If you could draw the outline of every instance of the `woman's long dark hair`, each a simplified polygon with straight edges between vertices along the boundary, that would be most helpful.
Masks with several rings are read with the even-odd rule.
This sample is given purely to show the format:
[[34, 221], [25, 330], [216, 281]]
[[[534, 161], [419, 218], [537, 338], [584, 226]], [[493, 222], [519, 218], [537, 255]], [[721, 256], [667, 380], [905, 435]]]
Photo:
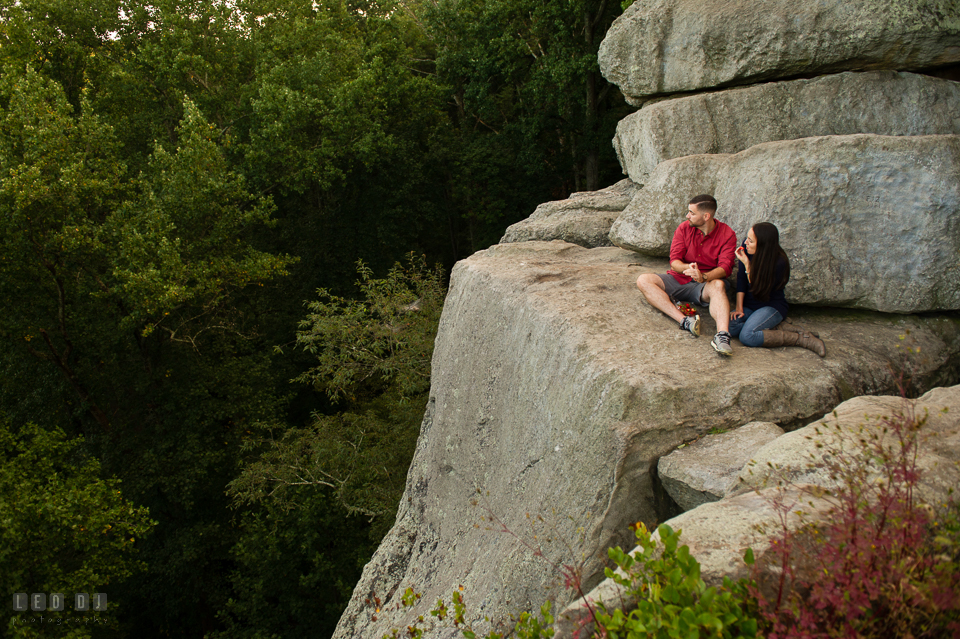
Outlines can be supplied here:
[[[790, 271], [789, 259], [779, 244], [779, 233], [776, 226], [768, 222], [756, 223], [752, 228], [757, 241], [755, 252], [751, 260], [751, 292], [758, 301], [767, 301], [772, 292], [786, 285], [789, 279]], [[781, 259], [784, 263], [783, 275], [780, 281], [775, 282], [777, 264]]]

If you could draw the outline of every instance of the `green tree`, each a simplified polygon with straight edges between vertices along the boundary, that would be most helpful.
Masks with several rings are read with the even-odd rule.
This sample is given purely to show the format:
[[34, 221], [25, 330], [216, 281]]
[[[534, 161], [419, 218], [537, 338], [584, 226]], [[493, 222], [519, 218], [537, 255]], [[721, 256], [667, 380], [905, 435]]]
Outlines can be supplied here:
[[[15, 430], [5, 417], [0, 422], [0, 495], [0, 581], [13, 593], [62, 593], [71, 599], [74, 593], [107, 593], [110, 615], [103, 615], [96, 627], [116, 628], [116, 607], [112, 599], [119, 581], [145, 568], [137, 556], [137, 543], [154, 525], [145, 508], [135, 506], [121, 494], [119, 481], [101, 479], [99, 463], [84, 452], [81, 440], [68, 438], [61, 429], [45, 430], [31, 424]], [[91, 625], [70, 626], [79, 619], [68, 602], [63, 612], [48, 614], [45, 624], [28, 623], [34, 613], [14, 613], [6, 625], [8, 636], [23, 637], [92, 637]]]
[[91, 416], [105, 430], [109, 430], [110, 420], [78, 368], [81, 364], [77, 354], [81, 331], [75, 320], [86, 313], [93, 315], [102, 311], [101, 282], [110, 268], [101, 238], [101, 226], [129, 193], [124, 166], [117, 156], [111, 130], [85, 108], [76, 117], [60, 86], [27, 67], [25, 72], [6, 67], [0, 79], [0, 102], [3, 108], [0, 124], [0, 197], [0, 291], [10, 307], [0, 320], [0, 334], [40, 361], [55, 367]]
[[426, 41], [407, 16], [393, 9], [393, 3], [287, 0], [260, 0], [242, 3], [250, 22], [258, 25], [253, 35], [257, 63], [251, 107], [249, 140], [245, 148], [245, 170], [258, 189], [274, 196], [282, 223], [274, 240], [303, 259], [290, 285], [301, 285], [286, 296], [294, 304], [322, 286], [343, 294], [351, 288], [354, 262], [359, 259], [382, 271], [413, 249], [450, 262], [457, 258], [448, 239], [451, 211], [445, 200], [446, 177], [437, 169], [445, 159], [439, 151], [447, 125]]
[[344, 408], [334, 415], [315, 414], [313, 426], [250, 440], [247, 446], [263, 450], [258, 460], [248, 465], [231, 486], [231, 493], [239, 503], [258, 503], [268, 500], [282, 501], [295, 498], [289, 491], [304, 486], [321, 486], [332, 490], [346, 510], [381, 520], [374, 533], [381, 536], [390, 528], [403, 488], [429, 392], [430, 363], [444, 297], [441, 270], [428, 268], [423, 259], [410, 256], [406, 265], [396, 264], [386, 277], [378, 280], [362, 262], [358, 264], [362, 300], [339, 298], [321, 289], [318, 300], [311, 302], [297, 339], [298, 345], [316, 358], [316, 365], [293, 381], [310, 383]]
[[600, 76], [596, 55], [603, 35], [621, 11], [619, 5], [602, 0], [408, 0], [405, 4], [435, 44], [438, 75], [449, 91], [448, 108], [459, 136], [455, 161], [461, 178], [454, 194], [460, 204], [479, 223], [497, 220], [499, 229], [530, 214], [536, 204], [548, 199], [561, 199], [572, 191], [596, 189], [615, 180], [620, 171], [610, 144], [617, 121], [628, 112], [619, 91]]
[[[13, 308], [0, 319], [0, 335], [16, 341], [34, 358], [59, 370], [84, 409], [103, 432], [110, 432], [123, 400], [114, 393], [95, 394], [92, 379], [103, 376], [105, 350], [132, 349], [148, 372], [155, 368], [154, 354], [166, 343], [183, 342], [196, 349], [199, 334], [211, 331], [239, 331], [230, 303], [232, 293], [283, 274], [291, 259], [256, 251], [248, 241], [255, 227], [269, 222], [270, 202], [250, 195], [239, 176], [230, 171], [212, 136], [216, 134], [190, 102], [179, 133], [181, 147], [174, 154], [157, 145], [148, 171], [135, 180], [128, 180], [110, 128], [83, 107], [77, 117], [59, 86], [30, 69], [21, 74], [8, 67], [0, 80], [0, 98], [5, 108], [0, 127], [0, 209], [3, 213], [0, 237], [0, 289]], [[155, 332], [154, 344], [145, 342]]]
[[0, 8], [0, 59], [4, 65], [11, 65], [21, 69], [29, 65], [60, 85], [65, 95], [75, 107], [79, 106], [82, 93], [90, 81], [100, 76], [122, 52], [124, 45], [117, 35], [128, 32], [133, 24], [142, 21], [142, 13], [123, 0], [91, 0], [81, 3], [64, 0], [1, 0]]
[[229, 629], [223, 636], [302, 636], [308, 633], [331, 632], [349, 599], [354, 584], [369, 556], [393, 523], [416, 442], [428, 394], [430, 361], [444, 295], [441, 271], [411, 256], [405, 265], [397, 264], [384, 279], [376, 279], [368, 268], [359, 263], [361, 300], [349, 300], [320, 291], [298, 333], [298, 343], [315, 358], [316, 365], [300, 378], [337, 401], [341, 411], [334, 414], [315, 414], [310, 427], [278, 429], [249, 438], [247, 447], [258, 454], [230, 485], [230, 492], [240, 513], [241, 538], [233, 551], [239, 565], [232, 575], [235, 594], [220, 615]]
[[[173, 149], [178, 141], [177, 127], [184, 116], [184, 102], [191, 102], [217, 130], [217, 141], [245, 140], [248, 134], [255, 48], [248, 21], [234, 2], [206, 2], [195, 0], [160, 0], [148, 3], [127, 2], [122, 9], [126, 17], [116, 41], [117, 51], [97, 75], [91, 78], [92, 99], [99, 114], [113, 125], [129, 166], [136, 171], [143, 170], [156, 140]], [[237, 153], [235, 143], [221, 145], [226, 154]]]
[[238, 471], [241, 437], [259, 419], [277, 419], [283, 395], [271, 366], [268, 348], [259, 343], [256, 316], [251, 314], [263, 285], [283, 275], [291, 259], [254, 249], [254, 234], [266, 225], [272, 209], [270, 201], [250, 193], [242, 177], [230, 167], [223, 146], [230, 143], [187, 100], [173, 149], [158, 143], [140, 175], [129, 176], [111, 128], [95, 115], [86, 98], [76, 110], [59, 84], [30, 69], [6, 68], [0, 81], [0, 175], [0, 290], [10, 306], [0, 319], [3, 402], [15, 424], [33, 421], [85, 435], [85, 447], [100, 459], [106, 474], [123, 478], [130, 498], [147, 507], [160, 524], [141, 546], [149, 571], [132, 577], [120, 594], [128, 603], [130, 633], [198, 634], [214, 623], [214, 614], [228, 594], [229, 551], [236, 533], [230, 525], [224, 486]]
[[256, 509], [245, 509], [239, 517], [240, 539], [233, 549], [235, 568], [231, 574], [234, 594], [219, 614], [224, 630], [209, 636], [214, 639], [278, 637], [327, 637], [331, 636], [365, 564], [377, 545], [368, 536], [369, 525], [363, 516], [346, 512], [331, 491], [320, 486], [304, 487], [293, 501], [265, 501]]

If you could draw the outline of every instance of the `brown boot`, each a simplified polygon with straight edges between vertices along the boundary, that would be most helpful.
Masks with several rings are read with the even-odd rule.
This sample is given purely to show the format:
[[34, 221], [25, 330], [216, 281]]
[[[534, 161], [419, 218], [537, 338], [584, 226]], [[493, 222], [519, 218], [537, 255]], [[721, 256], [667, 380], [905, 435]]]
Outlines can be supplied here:
[[808, 331], [802, 328], [792, 324], [789, 320], [784, 320], [771, 330], [778, 330], [788, 332], [796, 333], [801, 335], [806, 334], [815, 338], [819, 338], [819, 333], [815, 331]]
[[805, 348], [816, 353], [821, 357], [825, 357], [825, 346], [823, 342], [809, 333], [800, 333], [777, 330], [763, 330], [763, 346], [769, 348], [784, 346], [796, 346]]

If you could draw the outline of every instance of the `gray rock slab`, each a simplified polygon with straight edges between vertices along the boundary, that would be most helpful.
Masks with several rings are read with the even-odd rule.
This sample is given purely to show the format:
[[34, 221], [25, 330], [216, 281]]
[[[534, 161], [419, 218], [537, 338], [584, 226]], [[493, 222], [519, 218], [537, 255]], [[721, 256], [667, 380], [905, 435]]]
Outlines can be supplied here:
[[[857, 397], [844, 402], [822, 420], [772, 440], [755, 453], [751, 465], [743, 470], [737, 485], [724, 499], [702, 505], [668, 521], [674, 529], [682, 530], [681, 541], [701, 564], [701, 576], [708, 586], [720, 586], [725, 576], [735, 579], [754, 576], [741, 559], [747, 548], [752, 548], [759, 568], [770, 568], [770, 540], [784, 530], [773, 506], [774, 499], [793, 507], [785, 522], [789, 528], [820, 521], [829, 516], [833, 504], [818, 488], [834, 489], [837, 484], [823, 464], [842, 448], [849, 454], [858, 450], [858, 440], [875, 435], [890, 448], [898, 446], [891, 434], [883, 432], [883, 418], [898, 414], [925, 417], [918, 446], [917, 463], [922, 472], [918, 496], [927, 503], [936, 506], [944, 503], [960, 480], [960, 386], [933, 389], [916, 400], [908, 401], [899, 396]], [[606, 579], [585, 597], [570, 604], [558, 618], [556, 639], [570, 639], [576, 630], [590, 629], [590, 607], [600, 603], [612, 607], [632, 607], [636, 605], [613, 579]]]
[[[705, 154], [685, 157], [664, 162], [649, 176], [643, 188], [639, 190], [611, 227], [608, 237], [613, 245], [647, 255], [664, 257], [668, 256], [673, 235], [677, 227], [686, 217], [688, 200], [699, 194], [713, 194], [717, 192], [719, 178], [731, 161], [729, 154]], [[721, 201], [716, 217], [730, 224], [726, 202]]]
[[[667, 521], [673, 529], [681, 531], [680, 544], [689, 546], [690, 553], [701, 565], [701, 577], [708, 587], [722, 586], [724, 576], [735, 580], [754, 576], [743, 560], [746, 549], [752, 549], [758, 566], [763, 567], [771, 564], [772, 554], [768, 551], [771, 537], [784, 530], [779, 514], [773, 504], [777, 496], [792, 506], [785, 515], [783, 522], [791, 531], [804, 524], [821, 521], [830, 508], [829, 502], [805, 494], [806, 486], [791, 486], [780, 493], [774, 488], [744, 494], [734, 498], [708, 503]], [[582, 598], [571, 603], [557, 617], [555, 639], [571, 639], [590, 636], [593, 627], [591, 609], [601, 604], [609, 610], [616, 608], [628, 610], [636, 607], [636, 603], [613, 578], [608, 578]], [[642, 552], [641, 547], [635, 547], [630, 552]], [[656, 531], [652, 537], [659, 541], [659, 535]]]
[[960, 386], [933, 389], [916, 400], [908, 401], [899, 396], [859, 397], [844, 402], [824, 418], [771, 442], [755, 453], [754, 462], [740, 473], [740, 485], [729, 492], [735, 494], [779, 482], [811, 484], [828, 488], [837, 486], [825, 461], [837, 457], [834, 451], [842, 449], [852, 458], [856, 458], [864, 452], [860, 440], [876, 437], [887, 450], [899, 450], [899, 444], [885, 419], [902, 415], [924, 418], [916, 461], [922, 473], [919, 494], [927, 503], [942, 504], [960, 483]]
[[756, 451], [785, 432], [775, 424], [767, 422], [752, 422], [723, 433], [706, 435], [691, 443], [681, 447], [660, 459], [658, 463], [658, 474], [665, 490], [684, 511], [691, 510], [703, 504], [721, 499], [729, 491], [738, 485], [740, 473]]
[[561, 240], [589, 248], [612, 246], [608, 236], [610, 227], [631, 200], [638, 188], [630, 179], [625, 179], [610, 187], [596, 191], [574, 193], [566, 200], [549, 202], [539, 205], [530, 217], [508, 227], [500, 242], [505, 243], [538, 240], [542, 241]]
[[767, 83], [700, 94], [650, 103], [619, 122], [613, 143], [625, 173], [637, 184], [644, 184], [655, 167], [664, 160], [706, 153], [736, 153], [763, 142], [819, 136], [870, 133], [885, 135], [923, 135], [960, 134], [960, 82], [909, 73], [877, 71], [860, 73], [848, 72], [807, 79]]
[[954, 0], [860, 0], [799, 2], [786, 0], [646, 0], [634, 3], [612, 24], [599, 48], [600, 71], [611, 82], [618, 85], [630, 103], [639, 104], [651, 96], [851, 70], [917, 70], [960, 62], [960, 5]]
[[682, 220], [689, 198], [698, 193], [713, 193], [720, 203], [716, 218], [732, 226], [741, 242], [752, 224], [766, 220], [777, 225], [782, 244], [791, 261], [791, 279], [785, 293], [792, 303], [864, 308], [889, 312], [917, 312], [960, 309], [960, 175], [960, 136], [897, 136], [851, 135], [807, 138], [759, 144], [737, 154], [690, 156], [661, 163], [611, 228], [610, 237], [615, 245], [648, 254], [667, 255], [673, 232]]
[[[656, 522], [653, 472], [657, 459], [683, 443], [716, 428], [729, 428], [753, 421], [804, 425], [850, 396], [890, 392], [901, 353], [899, 336], [908, 328], [928, 358], [915, 360], [917, 385], [941, 385], [944, 378], [956, 379], [960, 348], [960, 322], [949, 315], [889, 316], [873, 313], [806, 312], [796, 321], [820, 332], [828, 347], [825, 360], [804, 349], [745, 349], [735, 344], [733, 358], [720, 359], [705, 338], [694, 338], [644, 302], [634, 283], [641, 272], [664, 272], [666, 263], [616, 248], [587, 249], [561, 241], [500, 244], [458, 263], [453, 270], [434, 352], [430, 398], [395, 524], [363, 572], [334, 637], [375, 638], [411, 622], [462, 585], [471, 618], [503, 619], [522, 609], [536, 609], [549, 597], [562, 606], [570, 601], [557, 566], [581, 565], [587, 589], [599, 584], [608, 546], [628, 546], [632, 521]], [[422, 594], [421, 603], [408, 610], [396, 605], [407, 586]], [[382, 599], [378, 615], [365, 602], [371, 595]], [[430, 636], [455, 637], [458, 631], [447, 627]]]

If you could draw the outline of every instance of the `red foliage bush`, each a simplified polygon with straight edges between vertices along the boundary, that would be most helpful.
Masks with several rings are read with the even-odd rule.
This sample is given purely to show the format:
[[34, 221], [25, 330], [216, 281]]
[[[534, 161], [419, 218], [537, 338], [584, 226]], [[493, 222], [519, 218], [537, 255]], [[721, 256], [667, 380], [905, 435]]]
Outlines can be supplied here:
[[917, 416], [912, 403], [905, 399], [902, 411], [880, 420], [879, 428], [862, 428], [853, 449], [846, 451], [842, 442], [829, 448], [822, 463], [837, 487], [828, 494], [834, 508], [824, 522], [808, 525], [791, 532], [785, 528], [771, 546], [780, 568], [777, 600], [769, 600], [754, 588], [760, 607], [764, 635], [772, 639], [843, 638], [861, 637], [892, 638], [960, 637], [960, 575], [957, 549], [960, 530], [957, 503], [947, 504], [936, 518], [934, 508], [917, 497], [921, 471], [917, 464], [919, 434], [927, 416]]

